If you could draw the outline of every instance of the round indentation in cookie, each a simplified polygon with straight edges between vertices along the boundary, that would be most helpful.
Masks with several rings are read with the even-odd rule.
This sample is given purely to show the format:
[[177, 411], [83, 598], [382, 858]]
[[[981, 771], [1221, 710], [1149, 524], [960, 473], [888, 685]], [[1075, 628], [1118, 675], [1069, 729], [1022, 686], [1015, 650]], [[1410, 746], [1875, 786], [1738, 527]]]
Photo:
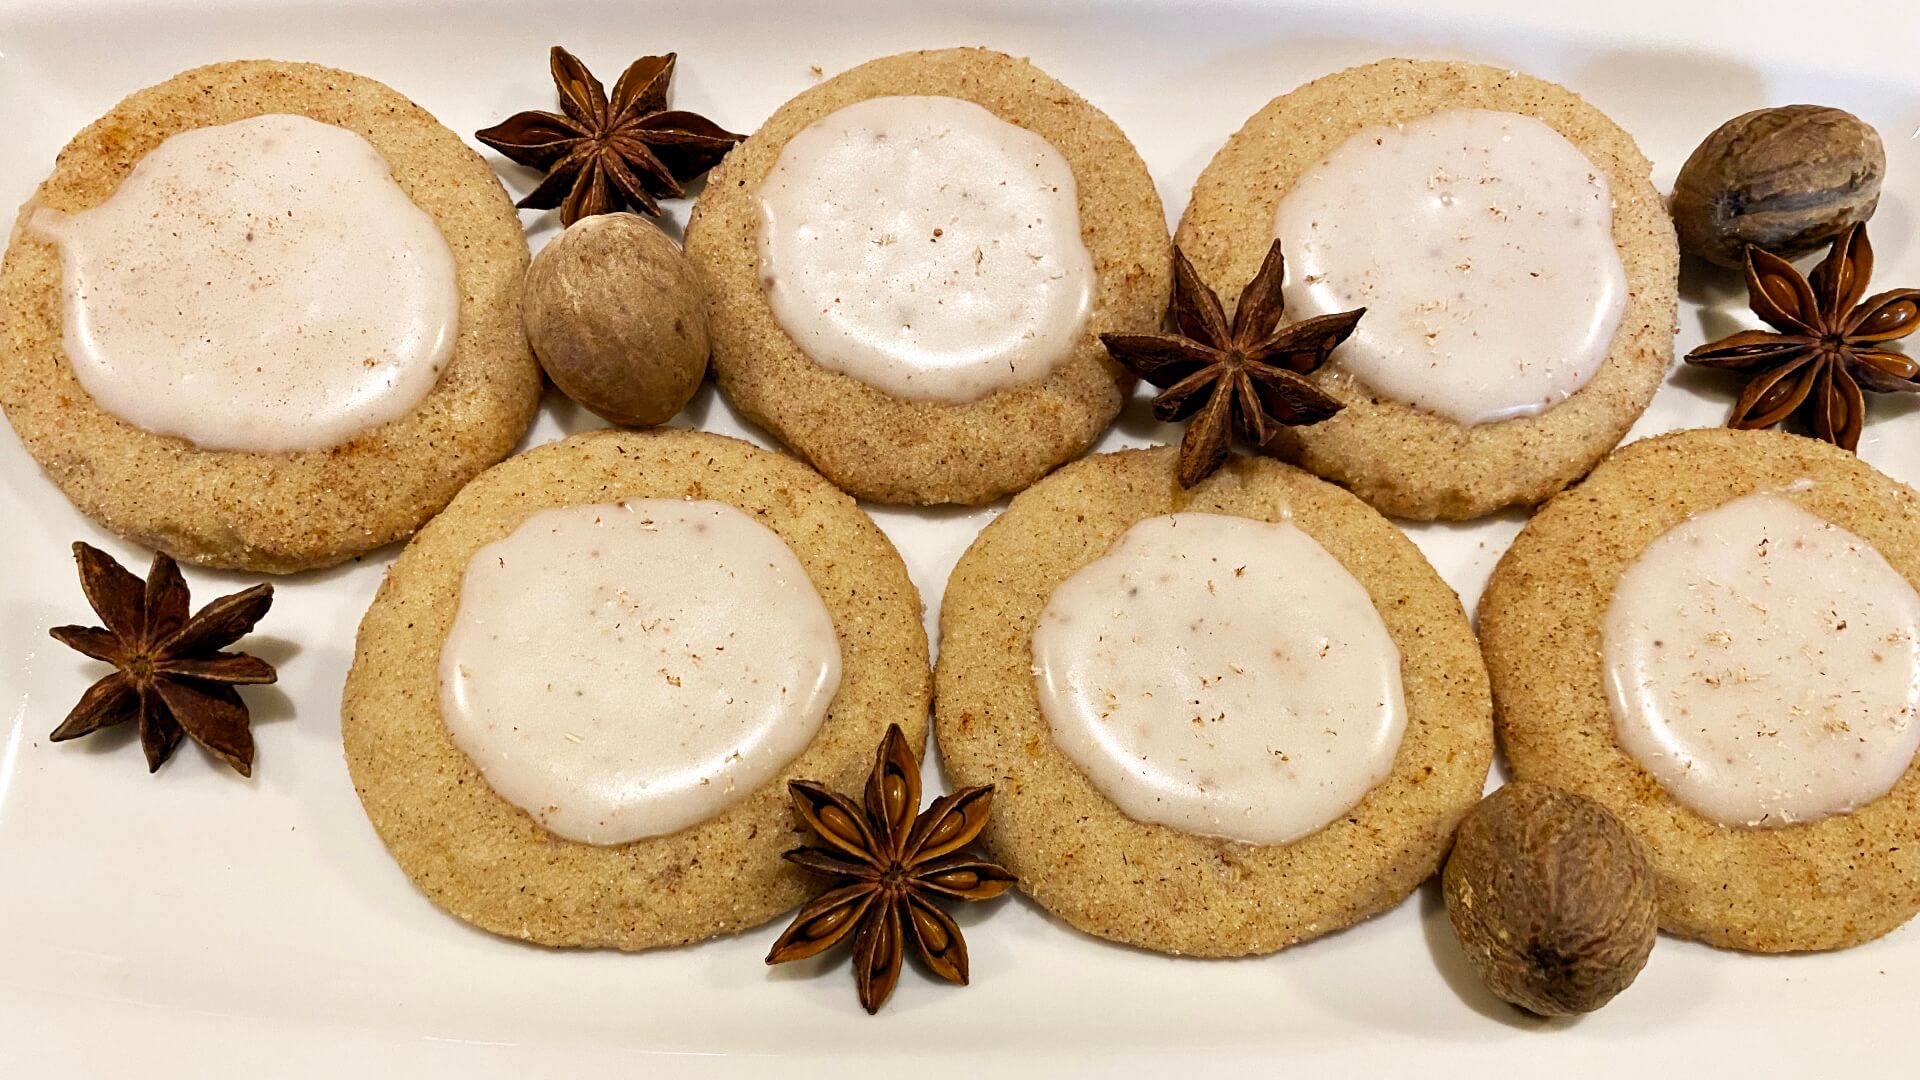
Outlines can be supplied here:
[[1885, 794], [1909, 767], [1920, 744], [1920, 595], [1864, 540], [1801, 509], [1782, 495], [1761, 491], [1695, 515], [1659, 536], [1622, 572], [1602, 628], [1609, 696], [1622, 747], [1682, 803], [1709, 818], [1729, 826], [1782, 826], [1847, 812]]
[[328, 448], [413, 409], [432, 387], [452, 350], [459, 306], [453, 256], [433, 220], [393, 181], [386, 160], [356, 132], [296, 115], [273, 114], [176, 133], [147, 154], [104, 204], [70, 214], [46, 208], [31, 213], [29, 227], [62, 250], [65, 354], [82, 386], [105, 410], [146, 431], [181, 437], [201, 448], [262, 452]]
[[[782, 106], [711, 174], [687, 224], [685, 249], [708, 295], [715, 381], [739, 412], [793, 449], [843, 489], [863, 499], [898, 504], [985, 503], [1029, 484], [1085, 450], [1117, 417], [1132, 378], [1105, 354], [1099, 335], [1153, 330], [1165, 314], [1173, 276], [1164, 209], [1139, 153], [1105, 114], [1025, 60], [982, 48], [909, 52], [876, 59], [821, 82]], [[1003, 202], [999, 193], [955, 213], [920, 198], [936, 164], [963, 190], [981, 181], [979, 162], [953, 152], [955, 130], [901, 156], [900, 175], [870, 176], [871, 128], [841, 149], [807, 145], [878, 109], [886, 121], [902, 101], [967, 119], [966, 143], [991, 145], [1004, 167], [1027, 169], [1058, 157], [1071, 177], [1057, 192], [1019, 184], [1020, 197]], [[813, 218], [820, 231], [792, 242], [853, 242], [838, 277], [870, 291], [854, 296], [828, 289], [828, 277], [797, 277], [784, 240], [773, 257], [772, 298], [785, 305], [806, 291], [819, 308], [854, 305], [853, 315], [777, 310], [763, 279], [763, 196], [849, 210], [849, 222]], [[778, 190], [775, 170], [797, 144], [794, 159], [814, 162], [822, 182]], [[877, 183], [891, 199], [906, 196], [908, 180], [919, 191], [887, 220], [870, 201]], [[985, 228], [994, 218], [1020, 234], [1048, 232], [1044, 246], [1010, 234], [994, 249]], [[1089, 265], [1084, 318], [1073, 316], [1082, 291], [1077, 268], [1062, 278], [1078, 249]], [[949, 315], [946, 305], [991, 278], [995, 284]], [[1036, 277], [1000, 256], [1038, 254]], [[872, 229], [874, 242], [854, 257], [862, 232]], [[1034, 230], [1020, 214], [1042, 216]], [[918, 318], [931, 302], [934, 323]], [[941, 214], [956, 214], [957, 235]]]
[[775, 318], [811, 360], [896, 397], [962, 403], [1044, 376], [1071, 351], [1084, 329], [1093, 293], [1093, 264], [1081, 240], [1075, 181], [1069, 164], [1045, 139], [969, 101], [939, 96], [882, 96], [855, 102], [813, 122], [789, 140], [760, 188], [759, 273]]
[[[1513, 71], [1457, 62], [1392, 59], [1325, 76], [1272, 100], [1231, 137], [1199, 176], [1175, 237], [1203, 280], [1228, 297], [1253, 279], [1274, 239], [1282, 204], [1335, 153], [1362, 133], [1420, 129], [1445, 114], [1525, 117], [1544, 126], [1592, 166], [1612, 201], [1608, 237], [1624, 277], [1624, 301], [1610, 331], [1602, 296], [1566, 296], [1570, 322], [1547, 317], [1529, 301], [1496, 296], [1473, 325], [1448, 326], [1437, 309], [1409, 317], [1391, 307], [1458, 301], [1458, 295], [1421, 296], [1369, 311], [1359, 326], [1459, 340], [1451, 355], [1481, 358], [1470, 345], [1476, 332], [1507, 340], [1507, 358], [1492, 366], [1553, 362], [1554, 376], [1513, 395], [1497, 379], [1477, 388], [1457, 370], [1394, 371], [1382, 352], [1372, 387], [1344, 365], [1349, 341], [1312, 378], [1344, 407], [1328, 421], [1276, 432], [1268, 449], [1350, 489], [1386, 514], [1422, 520], [1476, 518], [1510, 505], [1533, 505], [1581, 477], [1618, 442], [1654, 397], [1672, 360], [1678, 290], [1678, 254], [1671, 218], [1650, 180], [1651, 166], [1628, 133], [1568, 88]], [[1353, 228], [1382, 246], [1360, 260], [1380, 266], [1382, 288], [1432, 293], [1435, 278], [1470, 282], [1486, 268], [1477, 258], [1435, 262], [1432, 248], [1409, 241], [1424, 229], [1408, 222], [1404, 193], [1342, 219], [1341, 230]], [[1281, 238], [1295, 285], [1304, 284], [1311, 258], [1291, 226]], [[1515, 200], [1479, 202], [1479, 183], [1470, 192], [1452, 188], [1452, 212], [1511, 210]], [[1550, 354], [1601, 338], [1598, 358], [1568, 365]], [[1533, 155], [1480, 145], [1461, 152], [1467, 162], [1483, 154], [1517, 166]], [[1585, 173], [1555, 165], [1574, 201], [1591, 195]], [[1531, 198], [1534, 177], [1506, 177], [1498, 186]], [[1296, 318], [1311, 311], [1312, 298], [1289, 293], [1288, 312]], [[1529, 276], [1514, 298], [1552, 285], [1543, 271], [1542, 285]], [[1591, 243], [1598, 220], [1582, 218], [1582, 248]], [[1605, 265], [1592, 265], [1589, 278], [1607, 291]], [[1391, 182], [1390, 171], [1358, 180], [1368, 187]], [[1386, 384], [1416, 376], [1417, 387], [1395, 390]], [[1440, 411], [1451, 398], [1456, 415], [1478, 422], [1465, 423]]]
[[[189, 70], [129, 96], [69, 141], [13, 230], [0, 273], [0, 322], [7, 330], [0, 356], [0, 404], [23, 445], [75, 507], [114, 533], [189, 563], [287, 573], [336, 563], [411, 535], [475, 475], [512, 451], [538, 406], [541, 378], [521, 325], [519, 292], [528, 263], [527, 240], [507, 194], [487, 164], [456, 135], [399, 93], [364, 76], [310, 64], [237, 60]], [[412, 280], [404, 305], [379, 296], [389, 311], [356, 310], [364, 281], [308, 281], [301, 286], [335, 305], [329, 334], [356, 338], [351, 326], [377, 326], [391, 352], [345, 353], [346, 365], [315, 381], [229, 335], [235, 354], [203, 357], [187, 406], [195, 436], [216, 444], [286, 445], [277, 450], [219, 449], [141, 426], [172, 427], [145, 412], [179, 413], [182, 401], [112, 403], [89, 392], [67, 347], [63, 255], [32, 223], [40, 220], [88, 223], [170, 138], [207, 138], [209, 130], [236, 124], [245, 130], [290, 123], [353, 144], [368, 183], [381, 194], [374, 223], [407, 217], [392, 197], [409, 202], [451, 259], [455, 313], [450, 328], [432, 314], [435, 279], [447, 285], [445, 269], [418, 268], [338, 270], [383, 283]], [[230, 281], [192, 299], [196, 307], [177, 323], [246, 324], [250, 313], [210, 310], [241, 286]], [[275, 244], [270, 234], [228, 219], [206, 227], [223, 247]], [[233, 188], [209, 194], [219, 208], [266, 210], [273, 202]], [[341, 223], [371, 252], [397, 255], [359, 221]], [[325, 388], [301, 401], [267, 388], [269, 370], [290, 376], [282, 388]], [[143, 370], [121, 390], [161, 394], [152, 370]], [[278, 431], [247, 404], [249, 397], [288, 422]], [[330, 204], [332, 212], [362, 212], [359, 194]], [[224, 389], [204, 385], [214, 370], [238, 378]], [[307, 408], [317, 403], [330, 419], [317, 425]], [[309, 190], [300, 197], [326, 203], [332, 196]], [[450, 334], [442, 356], [430, 339]], [[128, 374], [115, 355], [114, 381]], [[417, 238], [408, 253], [434, 246]], [[394, 343], [414, 331], [421, 341]]]
[[775, 533], [728, 504], [711, 500], [641, 499], [543, 510], [470, 558], [462, 583], [459, 608], [440, 655], [440, 706], [452, 736], [499, 793], [562, 838], [603, 845], [668, 834], [709, 819], [772, 779], [814, 738], [840, 681], [841, 657], [831, 618], [794, 555]]
[[1367, 315], [1333, 361], [1372, 391], [1466, 426], [1544, 413], [1584, 386], [1605, 360], [1625, 305], [1627, 282], [1613, 239], [1612, 196], [1604, 173], [1552, 127], [1527, 115], [1481, 109], [1455, 109], [1401, 124], [1356, 132], [1300, 177], [1276, 210], [1274, 232], [1289, 256], [1288, 311], [1297, 319], [1365, 307]]
[[[663, 428], [645, 432], [602, 430], [534, 448], [480, 475], [414, 539], [396, 561], [361, 624], [343, 695], [341, 727], [348, 769], [369, 819], [400, 867], [436, 905], [490, 932], [548, 945], [643, 949], [687, 943], [761, 924], [818, 893], [818, 880], [780, 857], [806, 834], [787, 796], [788, 781], [809, 778], [836, 790], [860, 790], [889, 725], [898, 723], [916, 752], [924, 744], [931, 683], [920, 598], [892, 544], [851, 498], [795, 459], [717, 435]], [[790, 553], [829, 619], [840, 657], [839, 680], [818, 728], [797, 752], [755, 786], [737, 790], [708, 816], [669, 833], [603, 845], [562, 838], [496, 791], [451, 731], [441, 705], [441, 670], [474, 558], [549, 510], [666, 500], [697, 513], [712, 500], [778, 537], [773, 554]], [[748, 637], [762, 610], [728, 603], [707, 613]], [[685, 595], [680, 584], [658, 578], [640, 584], [639, 602]], [[565, 592], [592, 582], [569, 579], [577, 561], [530, 575], [555, 580]], [[516, 652], [510, 662], [538, 695], [546, 682]], [[606, 677], [662, 675], [642, 644], [630, 641], [632, 655], [652, 669]], [[674, 572], [709, 581], [719, 570], [692, 566]], [[719, 646], [726, 633], [715, 629], [688, 634]], [[523, 616], [529, 651], [543, 627]], [[696, 691], [700, 681], [671, 666], [667, 673]], [[701, 558], [724, 561], [725, 547], [708, 544]]]
[[[995, 784], [994, 812], [982, 837], [996, 860], [1019, 876], [1021, 888], [1067, 923], [1092, 934], [1168, 953], [1218, 956], [1266, 953], [1325, 934], [1394, 906], [1437, 869], [1459, 819], [1479, 801], [1492, 755], [1490, 706], [1476, 642], [1457, 598], [1400, 530], [1348, 492], [1272, 459], [1231, 456], [1219, 471], [1189, 490], [1174, 482], [1175, 447], [1097, 455], [1068, 465], [1017, 496], [956, 563], [941, 605], [941, 646], [936, 675], [935, 725], [944, 766], [954, 785]], [[1256, 637], [1308, 635], [1349, 600], [1372, 610], [1394, 651], [1405, 720], [1386, 773], [1332, 821], [1285, 843], [1246, 843], [1133, 817], [1069, 753], [1044, 712], [1035, 668], [1048, 646], [1035, 628], [1068, 581], [1104, 558], [1140, 522], [1192, 521], [1197, 514], [1246, 521], [1252, 537], [1294, 528], [1358, 586], [1320, 593], [1305, 610], [1269, 610], [1268, 619], [1306, 624], [1281, 631], [1255, 626]], [[1141, 593], [1176, 630], [1186, 589], [1155, 581]], [[1129, 677], [1175, 684], [1186, 657], [1158, 654]], [[1360, 731], [1375, 730], [1378, 701], [1363, 701], [1369, 718]], [[1389, 676], [1368, 664], [1366, 677], [1385, 690]], [[1208, 576], [1192, 579], [1203, 595]]]
[[[1913, 666], [1913, 644], [1895, 641], [1920, 585], [1920, 497], [1848, 453], [1815, 440], [1775, 432], [1704, 428], [1628, 443], [1533, 517], [1498, 564], [1481, 598], [1478, 625], [1494, 693], [1496, 727], [1514, 775], [1595, 798], [1638, 835], [1657, 871], [1662, 929], [1725, 947], [1766, 952], [1841, 948], [1883, 935], [1920, 911], [1920, 757], [1901, 760], [1901, 689], [1860, 668]], [[1854, 733], [1825, 731], [1829, 719], [1851, 727], [1857, 718], [1881, 729], [1856, 763], [1846, 745]], [[1651, 750], [1662, 739], [1682, 753], [1723, 752], [1695, 768], [1717, 775], [1687, 778], [1685, 762]], [[1660, 715], [1616, 717], [1609, 679]], [[1872, 690], [1884, 703], [1876, 717], [1849, 709], [1855, 688]], [[1795, 816], [1827, 814], [1789, 823], [1744, 824], [1783, 810]], [[1785, 556], [1798, 535], [1810, 551]], [[1838, 569], [1853, 562], [1859, 581]], [[1730, 768], [1723, 751], [1740, 747]]]
[[1133, 819], [1252, 844], [1281, 844], [1306, 836], [1347, 812], [1390, 773], [1406, 723], [1399, 653], [1361, 584], [1324, 548], [1289, 521], [1264, 522], [1231, 515], [1180, 513], [1137, 522], [1102, 556], [1078, 570], [1053, 592], [1041, 614], [1031, 645], [1041, 708], [1054, 741], [1105, 796]]

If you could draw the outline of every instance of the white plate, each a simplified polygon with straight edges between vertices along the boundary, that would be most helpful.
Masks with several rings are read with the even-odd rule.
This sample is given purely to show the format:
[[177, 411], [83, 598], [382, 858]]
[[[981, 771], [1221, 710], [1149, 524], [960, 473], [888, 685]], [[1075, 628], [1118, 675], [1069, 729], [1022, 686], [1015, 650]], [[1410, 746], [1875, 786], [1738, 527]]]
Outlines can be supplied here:
[[[72, 511], [8, 433], [0, 436], [0, 563], [7, 575], [0, 618], [0, 1009], [0, 1077], [334, 1075], [347, 1068], [394, 1076], [544, 1075], [612, 1065], [707, 1073], [791, 1069], [861, 1073], [911, 1062], [1033, 1076], [1216, 1064], [1231, 1074], [1480, 1076], [1518, 1066], [1565, 1077], [1610, 1076], [1627, 1063], [1731, 1075], [1912, 1075], [1892, 1041], [1920, 1005], [1920, 928], [1831, 956], [1755, 959], [1664, 938], [1637, 984], [1603, 1012], [1574, 1023], [1530, 1023], [1489, 998], [1465, 970], [1431, 886], [1385, 917], [1272, 958], [1231, 962], [1175, 960], [1105, 944], [1064, 928], [1021, 898], [963, 909], [977, 979], [962, 991], [911, 973], [880, 1018], [859, 1012], [844, 961], [767, 970], [760, 961], [779, 925], [698, 947], [635, 956], [547, 951], [490, 938], [433, 909], [389, 860], [358, 807], [339, 752], [337, 705], [356, 623], [393, 551], [342, 569], [288, 579], [252, 648], [281, 667], [278, 686], [249, 689], [260, 747], [257, 779], [240, 781], [188, 746], [150, 779], [133, 744], [114, 734], [54, 747], [44, 737], [100, 668], [48, 640], [44, 628], [87, 616], [66, 547], [83, 537], [143, 566], [147, 554], [103, 534]], [[643, 51], [680, 51], [675, 101], [744, 131], [825, 72], [905, 48], [982, 43], [1029, 56], [1112, 115], [1142, 150], [1172, 217], [1215, 147], [1263, 102], [1315, 75], [1393, 54], [1485, 60], [1534, 72], [1577, 89], [1638, 136], [1664, 189], [1690, 148], [1719, 121], [1752, 107], [1806, 100], [1846, 107], [1876, 124], [1888, 142], [1890, 181], [1873, 228], [1883, 286], [1920, 283], [1920, 6], [1892, 0], [1716, 4], [1618, 0], [1594, 7], [1506, 1], [1386, 0], [1334, 9], [1207, 3], [995, 4], [931, 13], [912, 6], [760, 2], [436, 4], [7, 1], [0, 17], [0, 100], [10, 133], [0, 161], [0, 204], [24, 200], [68, 137], [127, 93], [196, 63], [253, 55], [320, 61], [363, 72], [401, 89], [463, 133], [552, 99], [544, 48], [565, 42], [605, 79]], [[947, 570], [992, 511], [879, 511], [935, 613]], [[1520, 516], [1409, 530], [1470, 607]], [[1908, 404], [1875, 399], [1862, 455], [1908, 482], [1920, 480], [1920, 422]], [[1634, 434], [1721, 422], [1731, 397], [1724, 385], [1677, 371]], [[1688, 273], [1678, 349], [1728, 330], [1740, 291], [1731, 275]], [[1139, 399], [1102, 447], [1164, 440]], [[742, 425], [709, 388], [682, 421], [737, 434]], [[550, 399], [530, 442], [589, 425]], [[200, 599], [238, 587], [244, 576], [191, 572]], [[530, 173], [508, 166], [509, 187], [525, 192]]]

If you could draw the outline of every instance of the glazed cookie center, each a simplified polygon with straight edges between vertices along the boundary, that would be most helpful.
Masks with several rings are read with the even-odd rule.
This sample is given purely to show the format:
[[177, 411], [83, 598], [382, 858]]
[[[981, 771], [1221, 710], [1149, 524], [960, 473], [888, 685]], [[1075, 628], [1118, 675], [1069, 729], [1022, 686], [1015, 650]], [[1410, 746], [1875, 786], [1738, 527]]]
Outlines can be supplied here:
[[1920, 595], [1868, 542], [1801, 509], [1781, 494], [1747, 495], [1689, 519], [1657, 537], [1624, 572], [1611, 600], [1602, 631], [1608, 690], [1620, 746], [1681, 803], [1725, 825], [1774, 826], [1810, 821], [1857, 808], [1891, 790], [1920, 749]]
[[31, 220], [34, 232], [58, 245], [63, 261], [64, 351], [81, 386], [104, 410], [141, 429], [186, 439], [205, 449], [270, 452], [328, 448], [412, 410], [434, 385], [454, 346], [460, 297], [451, 251], [432, 219], [394, 182], [385, 159], [359, 134], [300, 116], [272, 114], [176, 134], [146, 154], [104, 204], [71, 214], [41, 208]]
[[1607, 356], [1628, 297], [1625, 273], [1612, 236], [1612, 200], [1605, 174], [1553, 128], [1529, 116], [1485, 110], [1453, 110], [1395, 127], [1370, 128], [1351, 137], [1305, 173], [1280, 202], [1273, 227], [1289, 258], [1286, 305], [1299, 318], [1366, 307], [1367, 316], [1333, 361], [1373, 392], [1467, 426], [1541, 414], [1587, 384]]
[[1135, 820], [1256, 844], [1281, 844], [1311, 834], [1349, 810], [1390, 774], [1406, 723], [1398, 652], [1367, 592], [1330, 553], [1290, 522], [1272, 523], [1225, 515], [1182, 513], [1137, 522], [1105, 554], [1068, 578], [1050, 597], [1031, 638], [1040, 705], [1056, 743], [1099, 791]]
[[596, 844], [613, 844], [670, 833], [710, 819], [774, 778], [804, 750], [819, 729], [840, 682], [841, 654], [831, 617], [793, 552], [770, 529], [720, 501], [640, 500], [544, 510], [473, 556], [466, 569], [456, 617], [440, 652], [440, 707], [454, 741], [474, 761], [494, 790], [561, 838]]
[[1081, 238], [1075, 179], [1064, 157], [1043, 138], [967, 101], [935, 95], [869, 98], [833, 112], [792, 136], [760, 189], [759, 272], [774, 319], [812, 361], [898, 398], [962, 404], [1044, 376], [1079, 344], [1089, 315], [1094, 282], [1093, 264]]

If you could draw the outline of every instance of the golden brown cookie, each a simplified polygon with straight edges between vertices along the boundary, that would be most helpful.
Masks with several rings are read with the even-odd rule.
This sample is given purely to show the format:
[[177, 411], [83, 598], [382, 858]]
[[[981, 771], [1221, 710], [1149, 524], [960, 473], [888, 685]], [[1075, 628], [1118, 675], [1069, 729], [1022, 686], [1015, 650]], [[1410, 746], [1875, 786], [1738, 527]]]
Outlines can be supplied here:
[[[1103, 113], [1028, 62], [989, 50], [969, 48], [900, 54], [868, 62], [815, 86], [782, 106], [712, 173], [687, 226], [685, 251], [702, 275], [709, 297], [716, 380], [737, 409], [808, 459], [839, 486], [864, 499], [899, 504], [982, 503], [1024, 487], [1091, 444], [1112, 423], [1133, 380], [1107, 357], [1097, 335], [1157, 328], [1171, 289], [1170, 250], [1163, 209], [1145, 165], [1121, 131]], [[757, 192], [790, 138], [815, 121], [854, 102], [885, 95], [935, 95], [965, 99], [1043, 137], [1067, 160], [1076, 180], [1082, 237], [1097, 276], [1087, 327], [1073, 353], [1043, 378], [961, 405], [896, 399], [860, 381], [815, 365], [776, 321], [759, 283]]]
[[[1763, 488], [1789, 498], [1800, 507], [1868, 540], [1909, 582], [1920, 588], [1920, 502], [1913, 491], [1845, 452], [1811, 439], [1774, 432], [1708, 429], [1679, 432], [1629, 444], [1598, 466], [1586, 481], [1550, 501], [1521, 532], [1496, 568], [1480, 603], [1479, 619], [1501, 744], [1516, 776], [1576, 791], [1602, 803], [1640, 836], [1657, 869], [1662, 930], [1725, 947], [1765, 952], [1842, 948], [1885, 934], [1920, 909], [1920, 763], [1911, 766], [1889, 794], [1853, 812], [1810, 823], [1767, 829], [1722, 826], [1683, 806], [1619, 746], [1604, 684], [1601, 623], [1622, 572], [1656, 537], [1689, 517]], [[1804, 477], [1814, 482], [1805, 491], [1786, 487]]]
[[[1458, 599], [1403, 533], [1352, 495], [1281, 462], [1236, 456], [1198, 487], [1182, 492], [1173, 481], [1174, 448], [1101, 454], [1069, 465], [1018, 496], [964, 554], [951, 575], [941, 610], [941, 645], [936, 672], [935, 730], [943, 762], [955, 785], [996, 784], [994, 813], [983, 837], [988, 847], [1038, 902], [1076, 927], [1099, 936], [1165, 952], [1212, 956], [1267, 953], [1344, 927], [1394, 906], [1438, 868], [1458, 821], [1481, 797], [1493, 750], [1487, 682], [1474, 639]], [[1367, 590], [1400, 653], [1408, 724], [1390, 775], [1341, 820], [1292, 843], [1257, 847], [1130, 820], [1053, 744], [1036, 692], [1029, 636], [1054, 589], [1141, 519], [1180, 511], [1234, 514], [1271, 522], [1284, 514], [1333, 554]]]
[[[482, 159], [427, 113], [392, 89], [362, 76], [309, 64], [241, 60], [194, 69], [132, 95], [73, 138], [16, 222], [0, 276], [0, 315], [6, 323], [5, 347], [0, 349], [0, 403], [28, 451], [79, 509], [115, 533], [193, 563], [279, 573], [329, 565], [407, 536], [447, 503], [468, 479], [512, 451], [537, 406], [541, 377], [519, 327], [520, 282], [529, 258], [524, 234], [504, 190]], [[143, 431], [103, 411], [82, 388], [64, 354], [60, 255], [25, 229], [34, 207], [78, 211], [103, 203], [143, 156], [173, 134], [268, 113], [298, 114], [355, 131], [382, 153], [400, 187], [435, 221], [453, 252], [461, 292], [457, 344], [437, 384], [412, 412], [332, 449], [272, 454], [203, 450], [180, 438]]]
[[1177, 244], [1222, 296], [1234, 296], [1255, 274], [1273, 239], [1273, 222], [1280, 200], [1309, 168], [1353, 134], [1370, 127], [1406, 122], [1446, 110], [1476, 108], [1521, 113], [1549, 124], [1605, 172], [1615, 201], [1613, 235], [1628, 281], [1628, 300], [1608, 356], [1587, 385], [1542, 415], [1468, 427], [1371, 394], [1338, 371], [1337, 359], [1314, 378], [1346, 408], [1317, 426], [1282, 429], [1272, 448], [1311, 471], [1346, 486], [1386, 514], [1418, 519], [1469, 519], [1512, 505], [1537, 503], [1585, 474], [1621, 438], [1653, 397], [1671, 361], [1676, 312], [1678, 255], [1672, 222], [1649, 178], [1651, 166], [1627, 133], [1572, 92], [1558, 85], [1514, 72], [1471, 64], [1393, 59], [1330, 74], [1271, 101], [1230, 138], [1199, 177], [1176, 234]]
[[[891, 542], [853, 501], [800, 462], [728, 437], [672, 429], [646, 432], [601, 430], [530, 450], [482, 474], [414, 538], [390, 571], [360, 627], [342, 706], [343, 737], [350, 774], [373, 826], [403, 869], [434, 903], [485, 930], [542, 944], [640, 949], [688, 943], [758, 925], [802, 903], [818, 885], [779, 856], [810, 838], [788, 801], [787, 780], [813, 778], [839, 790], [859, 790], [888, 724], [899, 723], [916, 751], [924, 745], [931, 682], [920, 598]], [[670, 835], [603, 847], [560, 839], [490, 789], [476, 765], [453, 742], [438, 705], [440, 648], [455, 617], [467, 563], [476, 550], [503, 537], [538, 510], [633, 498], [714, 499], [741, 509], [778, 534], [796, 554], [830, 614], [843, 652], [840, 686], [816, 738], [785, 772], [713, 819]]]

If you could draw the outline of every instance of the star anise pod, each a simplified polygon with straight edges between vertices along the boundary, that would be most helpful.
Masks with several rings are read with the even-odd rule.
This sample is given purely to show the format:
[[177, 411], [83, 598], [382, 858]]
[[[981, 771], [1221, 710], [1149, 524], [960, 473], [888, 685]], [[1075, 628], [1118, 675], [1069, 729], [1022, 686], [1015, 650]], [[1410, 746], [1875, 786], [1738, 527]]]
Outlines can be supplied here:
[[1366, 309], [1325, 315], [1282, 326], [1284, 262], [1279, 241], [1275, 239], [1254, 279], [1242, 290], [1230, 325], [1217, 294], [1203, 283], [1183, 252], [1174, 250], [1175, 286], [1172, 310], [1178, 334], [1102, 334], [1102, 342], [1117, 361], [1162, 390], [1153, 400], [1153, 414], [1163, 422], [1192, 418], [1182, 442], [1176, 474], [1181, 487], [1195, 486], [1224, 463], [1234, 434], [1263, 451], [1280, 426], [1313, 425], [1335, 414], [1343, 406], [1307, 379], [1354, 330]]
[[744, 136], [727, 131], [696, 113], [665, 109], [677, 54], [642, 57], [629, 66], [617, 81], [610, 101], [603, 86], [579, 60], [561, 46], [552, 47], [550, 61], [563, 112], [524, 111], [475, 134], [478, 139], [515, 162], [547, 171], [547, 177], [517, 205], [523, 208], [549, 209], [559, 205], [563, 225], [625, 207], [659, 216], [657, 197], [682, 197], [682, 183], [706, 173]]
[[898, 725], [891, 726], [879, 749], [864, 794], [864, 807], [808, 781], [791, 781], [790, 792], [796, 810], [825, 844], [786, 851], [785, 859], [834, 880], [834, 886], [803, 907], [770, 950], [766, 963], [777, 964], [817, 955], [851, 934], [858, 999], [870, 1014], [877, 1011], [896, 987], [907, 941], [930, 971], [961, 986], [968, 982], [968, 957], [960, 928], [935, 902], [939, 897], [971, 901], [996, 897], [1016, 882], [1002, 867], [962, 851], [979, 835], [990, 813], [992, 787], [968, 787], [941, 797], [916, 817], [920, 801], [919, 765]]
[[1920, 325], [1920, 289], [1896, 289], [1863, 299], [1872, 273], [1873, 255], [1864, 224], [1856, 224], [1834, 241], [1828, 254], [1805, 278], [1786, 260], [1752, 245], [1746, 247], [1749, 302], [1754, 313], [1774, 330], [1743, 331], [1692, 350], [1685, 359], [1690, 363], [1741, 373], [1750, 379], [1735, 403], [1727, 425], [1743, 429], [1770, 428], [1798, 411], [1814, 437], [1855, 451], [1866, 418], [1863, 389], [1884, 393], [1920, 391], [1920, 360], [1880, 346], [1913, 333]]
[[84, 593], [105, 627], [61, 626], [49, 630], [52, 637], [88, 656], [112, 664], [117, 670], [94, 683], [49, 738], [53, 741], [68, 740], [135, 719], [150, 772], [160, 768], [184, 733], [244, 776], [250, 775], [254, 751], [247, 708], [231, 684], [274, 683], [276, 669], [256, 656], [220, 651], [250, 632], [272, 603], [272, 585], [262, 584], [213, 601], [189, 618], [190, 592], [173, 558], [157, 552], [144, 583], [105, 553], [82, 542], [73, 546]]

